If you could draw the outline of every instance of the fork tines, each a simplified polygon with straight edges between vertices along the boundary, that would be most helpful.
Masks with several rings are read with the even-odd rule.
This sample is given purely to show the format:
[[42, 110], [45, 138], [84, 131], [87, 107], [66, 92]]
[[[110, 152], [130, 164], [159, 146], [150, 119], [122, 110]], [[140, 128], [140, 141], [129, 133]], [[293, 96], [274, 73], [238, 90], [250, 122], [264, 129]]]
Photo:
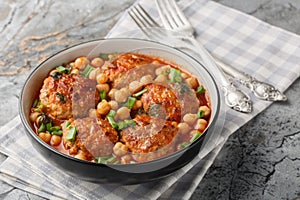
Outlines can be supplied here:
[[140, 28], [149, 27], [159, 27], [159, 26], [153, 19], [144, 9], [140, 4], [136, 4], [129, 10], [129, 14], [131, 17], [136, 23]]

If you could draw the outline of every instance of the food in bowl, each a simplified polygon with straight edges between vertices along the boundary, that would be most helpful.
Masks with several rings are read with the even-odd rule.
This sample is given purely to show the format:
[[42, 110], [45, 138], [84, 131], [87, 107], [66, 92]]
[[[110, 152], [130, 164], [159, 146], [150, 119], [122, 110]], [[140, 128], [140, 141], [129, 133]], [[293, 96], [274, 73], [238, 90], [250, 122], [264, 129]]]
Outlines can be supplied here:
[[119, 53], [101, 54], [97, 58], [79, 57], [72, 61], [58, 66], [54, 66], [44, 81], [32, 106], [30, 114], [30, 119], [37, 135], [45, 142], [60, 152], [79, 159], [99, 163], [119, 164], [142, 163], [162, 158], [188, 146], [199, 138], [208, 126], [211, 116], [212, 107], [207, 89], [198, 79], [176, 63], [154, 56], [137, 53]]

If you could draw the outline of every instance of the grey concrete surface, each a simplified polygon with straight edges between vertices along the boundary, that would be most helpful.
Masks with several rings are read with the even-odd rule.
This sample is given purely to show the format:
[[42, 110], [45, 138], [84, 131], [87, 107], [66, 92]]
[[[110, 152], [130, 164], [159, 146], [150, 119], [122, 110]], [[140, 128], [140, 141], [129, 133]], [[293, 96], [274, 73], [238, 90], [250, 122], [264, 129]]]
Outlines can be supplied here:
[[[300, 110], [300, 78], [286, 92], [289, 99], [288, 103], [276, 103], [272, 105], [231, 136], [204, 178], [197, 188], [191, 199], [203, 199], [207, 200], [222, 199], [289, 199], [293, 200], [300, 199], [300, 159], [299, 155], [300, 149], [300, 122], [299, 118]], [[113, 0], [85, 1], [85, 6], [77, 6], [80, 1], [28, 0], [21, 1], [15, 0], [3, 0], [0, 5], [0, 126], [4, 125], [10, 120], [17, 115], [18, 105], [18, 96], [23, 83], [30, 70], [42, 60], [59, 50], [73, 44], [105, 36], [108, 31], [116, 22], [125, 10], [132, 4], [135, 0]], [[300, 35], [300, 0], [216, 0], [217, 2], [242, 11], [269, 23]], [[41, 200], [38, 196], [10, 187], [4, 183], [0, 183], [0, 199], [20, 199]], [[6, 159], [1, 154], [0, 159]]]

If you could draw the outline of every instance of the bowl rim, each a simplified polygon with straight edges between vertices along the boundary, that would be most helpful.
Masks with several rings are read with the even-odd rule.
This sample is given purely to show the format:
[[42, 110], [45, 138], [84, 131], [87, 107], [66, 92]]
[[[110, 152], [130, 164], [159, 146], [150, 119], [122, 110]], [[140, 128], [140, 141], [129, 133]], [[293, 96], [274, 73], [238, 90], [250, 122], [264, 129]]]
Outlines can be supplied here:
[[[27, 77], [21, 89], [19, 101], [19, 113], [22, 123], [26, 130], [35, 140], [37, 142], [45, 148], [51, 152], [67, 159], [71, 159], [73, 161], [85, 164], [102, 167], [119, 166], [123, 166], [125, 167], [137, 165], [146, 165], [150, 163], [154, 163], [159, 162], [164, 159], [174, 157], [181, 153], [183, 153], [188, 149], [193, 148], [207, 133], [210, 127], [214, 125], [217, 121], [220, 114], [221, 107], [220, 102], [220, 90], [213, 75], [201, 62], [197, 60], [193, 57], [185, 52], [181, 50], [160, 42], [146, 39], [134, 38], [125, 38], [120, 37], [116, 38], [101, 38], [80, 42], [57, 51], [49, 56], [36, 66], [30, 73]], [[154, 43], [170, 48], [183, 54], [194, 61], [199, 65], [206, 71], [210, 78], [216, 91], [217, 96], [216, 96], [218, 104], [214, 106], [215, 112], [215, 116], [209, 120], [210, 122], [206, 129], [198, 139], [183, 149], [177, 150], [170, 154], [160, 158], [153, 160], [145, 162], [140, 162], [125, 164], [106, 164], [87, 161], [75, 158], [69, 155], [63, 153], [57, 150], [50, 145], [42, 141], [38, 136], [33, 130], [31, 126], [28, 122], [25, 116], [23, 105], [23, 101], [25, 89], [29, 81], [35, 73], [42, 65], [50, 60], [54, 57], [65, 51], [78, 47], [82, 45], [87, 45], [91, 43], [103, 41], [107, 41], [110, 40], [123, 40], [140, 41]]]

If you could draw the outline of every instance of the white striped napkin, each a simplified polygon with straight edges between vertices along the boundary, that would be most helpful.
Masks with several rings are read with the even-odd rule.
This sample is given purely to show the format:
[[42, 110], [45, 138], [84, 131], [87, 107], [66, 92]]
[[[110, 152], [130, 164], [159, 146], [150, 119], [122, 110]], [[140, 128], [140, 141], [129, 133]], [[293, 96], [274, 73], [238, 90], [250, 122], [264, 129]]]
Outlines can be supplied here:
[[[272, 102], [258, 101], [250, 94], [253, 100], [254, 111], [250, 114], [243, 114], [226, 108], [226, 116], [222, 134], [214, 150], [209, 149], [198, 156], [189, 164], [172, 175], [157, 182], [129, 186], [98, 184], [78, 180], [74, 177], [69, 176], [46, 161], [32, 148], [18, 117], [1, 129], [0, 146], [0, 151], [9, 156], [0, 166], [0, 180], [19, 188], [50, 199], [171, 199], [188, 199], [191, 195], [220, 150], [229, 135], [270, 105]], [[211, 1], [192, 1], [190, 6], [183, 10], [196, 29], [197, 39], [213, 54], [236, 67], [258, 78], [262, 81], [271, 83], [284, 92], [300, 75], [300, 37], [296, 35], [270, 25], [240, 12]], [[126, 13], [111, 31], [108, 37], [114, 37], [126, 31], [137, 30], [137, 26]], [[140, 0], [139, 3], [159, 21], [158, 14], [153, 1], [149, 0]]]

